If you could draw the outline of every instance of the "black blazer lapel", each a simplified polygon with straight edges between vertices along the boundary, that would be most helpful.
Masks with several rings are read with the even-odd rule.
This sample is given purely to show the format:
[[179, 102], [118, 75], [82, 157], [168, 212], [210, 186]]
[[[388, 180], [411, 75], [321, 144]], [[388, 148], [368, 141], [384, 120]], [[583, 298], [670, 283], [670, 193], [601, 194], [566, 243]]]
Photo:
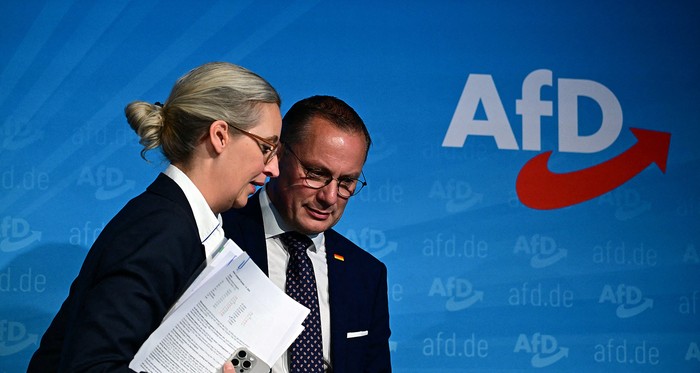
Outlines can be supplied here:
[[177, 183], [168, 176], [162, 173], [161, 172], [158, 176], [146, 189], [150, 192], [162, 196], [174, 202], [182, 208], [183, 212], [187, 214], [191, 219], [193, 224], [196, 226], [196, 222], [194, 214], [184, 193]]
[[258, 190], [253, 196], [251, 196], [244, 207], [239, 209], [232, 209], [222, 214], [223, 226], [226, 237], [230, 238], [240, 246], [251, 258], [262, 271], [267, 275], [268, 271], [267, 252], [263, 222]]
[[325, 233], [325, 243], [328, 269], [329, 291], [329, 298], [331, 313], [331, 347], [332, 363], [335, 373], [343, 373], [347, 358], [346, 337], [348, 320], [347, 319], [348, 315], [344, 312], [346, 305], [350, 302], [348, 290], [352, 288], [347, 278], [344, 247], [336, 238], [337, 232], [330, 230]]

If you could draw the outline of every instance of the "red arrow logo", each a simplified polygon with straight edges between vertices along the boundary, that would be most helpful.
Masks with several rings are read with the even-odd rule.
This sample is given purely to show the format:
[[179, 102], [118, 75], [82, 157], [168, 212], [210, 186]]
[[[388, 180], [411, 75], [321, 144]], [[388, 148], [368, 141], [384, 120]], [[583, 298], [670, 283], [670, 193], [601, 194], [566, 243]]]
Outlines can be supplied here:
[[547, 164], [552, 152], [550, 151], [537, 155], [525, 164], [518, 176], [516, 182], [516, 191], [521, 202], [528, 207], [535, 209], [554, 209], [566, 207], [586, 201], [602, 195], [620, 186], [645, 169], [652, 163], [656, 163], [659, 168], [665, 173], [671, 134], [669, 133], [632, 128], [630, 129], [639, 142], [623, 153], [607, 161], [589, 168], [568, 173], [554, 173], [549, 170]]

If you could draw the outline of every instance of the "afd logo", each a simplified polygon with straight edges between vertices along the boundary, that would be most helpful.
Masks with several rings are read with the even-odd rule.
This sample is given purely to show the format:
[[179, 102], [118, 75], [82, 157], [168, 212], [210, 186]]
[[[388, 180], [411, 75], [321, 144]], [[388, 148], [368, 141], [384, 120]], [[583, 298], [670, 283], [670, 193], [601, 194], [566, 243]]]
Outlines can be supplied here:
[[604, 286], [599, 299], [599, 303], [608, 303], [617, 304], [616, 314], [618, 318], [629, 318], [640, 314], [648, 309], [653, 308], [653, 299], [649, 298], [644, 298], [640, 289], [634, 286], [630, 286], [623, 284], [619, 284], [616, 288], [611, 285], [607, 284]]
[[398, 151], [398, 146], [394, 142], [389, 140], [381, 133], [376, 133], [376, 136], [373, 132], [372, 137], [372, 156], [367, 160], [367, 164], [376, 164], [381, 162], [395, 155]]
[[376, 258], [380, 259], [397, 250], [398, 243], [392, 241], [388, 241], [384, 232], [380, 230], [367, 228], [363, 228], [358, 231], [351, 229], [347, 231], [346, 236], [348, 239], [372, 253]]
[[699, 347], [697, 342], [690, 342], [690, 343], [686, 352], [685, 359], [687, 361], [694, 360], [698, 362], [700, 362], [700, 347]]
[[462, 212], [471, 208], [483, 200], [483, 193], [478, 193], [473, 191], [470, 184], [468, 182], [452, 179], [447, 180], [437, 180], [433, 182], [428, 197], [432, 199], [436, 199], [445, 201], [445, 208], [447, 212], [452, 213]]
[[134, 188], [135, 182], [132, 180], [125, 180], [122, 170], [111, 167], [99, 166], [95, 169], [88, 167], [83, 168], [79, 176], [77, 183], [78, 186], [87, 185], [97, 188], [95, 192], [95, 198], [98, 200], [107, 200], [115, 198]]
[[30, 125], [28, 121], [19, 121], [11, 118], [5, 124], [0, 133], [2, 136], [1, 148], [11, 150], [16, 150], [24, 148], [37, 141], [43, 137], [43, 131], [38, 129], [36, 125]]
[[0, 242], [0, 251], [5, 252], [12, 252], [20, 250], [27, 247], [36, 242], [40, 241], [42, 236], [41, 232], [30, 229], [30, 225], [25, 219], [19, 218], [14, 218], [10, 216], [4, 216], [0, 222], [0, 238], [3, 238]]
[[613, 191], [602, 196], [598, 200], [598, 204], [602, 206], [608, 205], [615, 208], [615, 218], [621, 221], [627, 221], [642, 215], [645, 212], [651, 210], [651, 202], [643, 200], [639, 192], [635, 190], [621, 187]]
[[[557, 209], [577, 204], [600, 196], [622, 185], [653, 163], [665, 173], [670, 137], [669, 133], [630, 128], [630, 130], [637, 139], [637, 143], [618, 156], [589, 168], [566, 173], [554, 173], [547, 167], [552, 151], [539, 154], [526, 163], [519, 173], [516, 182], [516, 191], [521, 202], [528, 207], [536, 209]], [[589, 80], [559, 78], [557, 82], [558, 136], [559, 151], [573, 153], [595, 153], [606, 149], [616, 141], [622, 131], [623, 117], [621, 105], [613, 92], [600, 83]], [[470, 74], [468, 78], [443, 141], [442, 147], [463, 147], [468, 135], [493, 137], [499, 149], [520, 150], [492, 76], [484, 74]], [[541, 151], [541, 117], [553, 116], [554, 102], [541, 99], [541, 88], [553, 86], [553, 71], [542, 69], [531, 72], [524, 80], [522, 86], [522, 98], [515, 101], [515, 112], [522, 117], [522, 150]], [[580, 135], [578, 116], [578, 103], [580, 97], [590, 98], [601, 108], [602, 120], [597, 131], [591, 134]], [[475, 115], [481, 104], [487, 119], [476, 119]]]
[[524, 352], [528, 353], [532, 355], [531, 361], [531, 366], [535, 368], [542, 368], [550, 366], [568, 356], [569, 348], [565, 347], [559, 347], [556, 338], [550, 335], [538, 333], [535, 333], [529, 337], [525, 334], [520, 334], [516, 342], [514, 350], [515, 353]]
[[536, 234], [528, 238], [523, 235], [519, 236], [516, 241], [514, 248], [514, 254], [523, 253], [530, 256], [530, 265], [532, 268], [539, 269], [547, 267], [552, 265], [567, 257], [568, 252], [566, 249], [558, 247], [556, 241], [550, 237]]
[[700, 264], [700, 255], [697, 250], [694, 244], [690, 243], [685, 246], [686, 247], [682, 260], [684, 263], [693, 264]]
[[483, 300], [484, 295], [483, 291], [474, 290], [471, 282], [462, 278], [450, 277], [445, 280], [438, 278], [434, 278], [428, 296], [439, 296], [448, 298], [445, 305], [446, 311], [459, 311], [470, 307], [478, 302]]
[[24, 324], [19, 322], [6, 320], [0, 320], [0, 356], [7, 356], [15, 354], [25, 349], [31, 345], [36, 345], [38, 341], [38, 335], [34, 334], [28, 333]]

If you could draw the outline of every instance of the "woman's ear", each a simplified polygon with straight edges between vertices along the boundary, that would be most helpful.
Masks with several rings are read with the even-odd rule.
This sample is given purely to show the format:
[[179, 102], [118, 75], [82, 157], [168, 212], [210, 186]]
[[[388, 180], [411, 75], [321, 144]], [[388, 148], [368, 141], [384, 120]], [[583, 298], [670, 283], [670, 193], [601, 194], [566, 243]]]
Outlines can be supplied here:
[[228, 125], [225, 121], [217, 120], [212, 123], [209, 128], [209, 138], [208, 140], [217, 154], [222, 153], [224, 149], [228, 144], [230, 140], [230, 134], [228, 130]]

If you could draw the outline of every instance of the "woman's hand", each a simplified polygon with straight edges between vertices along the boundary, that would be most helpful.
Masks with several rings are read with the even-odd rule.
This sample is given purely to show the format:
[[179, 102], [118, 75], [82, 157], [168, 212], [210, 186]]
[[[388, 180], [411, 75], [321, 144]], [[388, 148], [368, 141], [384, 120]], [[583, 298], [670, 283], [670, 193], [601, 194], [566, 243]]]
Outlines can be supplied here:
[[227, 361], [223, 366], [222, 373], [235, 373], [235, 369], [231, 361]]

